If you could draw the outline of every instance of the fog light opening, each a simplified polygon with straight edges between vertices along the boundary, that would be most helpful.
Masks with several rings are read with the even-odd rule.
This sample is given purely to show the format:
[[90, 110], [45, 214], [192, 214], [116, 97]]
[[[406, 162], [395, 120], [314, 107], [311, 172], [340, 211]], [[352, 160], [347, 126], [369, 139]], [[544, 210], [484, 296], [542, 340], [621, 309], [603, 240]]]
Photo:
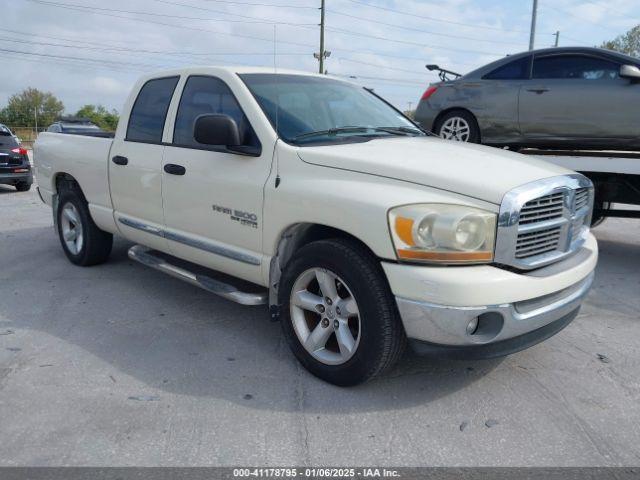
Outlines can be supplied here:
[[502, 330], [504, 323], [504, 318], [499, 312], [486, 312], [470, 320], [467, 326], [467, 334], [472, 338], [474, 342], [484, 343], [493, 340]]

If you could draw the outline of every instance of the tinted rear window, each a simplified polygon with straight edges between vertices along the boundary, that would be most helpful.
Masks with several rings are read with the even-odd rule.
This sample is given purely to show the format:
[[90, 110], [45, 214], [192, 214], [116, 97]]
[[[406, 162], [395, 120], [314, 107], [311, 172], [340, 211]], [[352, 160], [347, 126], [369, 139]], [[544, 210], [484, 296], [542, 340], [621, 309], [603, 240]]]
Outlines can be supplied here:
[[15, 138], [9, 134], [9, 135], [0, 134], [0, 145], [3, 149], [7, 147], [11, 147], [11, 148], [19, 146], [19, 144]]
[[126, 140], [153, 143], [161, 143], [166, 116], [172, 96], [179, 79], [179, 77], [169, 77], [158, 79], [150, 80], [143, 86], [136, 100], [131, 113], [126, 138]]
[[487, 79], [502, 80], [515, 80], [528, 79], [529, 77], [531, 56], [528, 56], [520, 59], [515, 60], [500, 67], [485, 75], [483, 78]]

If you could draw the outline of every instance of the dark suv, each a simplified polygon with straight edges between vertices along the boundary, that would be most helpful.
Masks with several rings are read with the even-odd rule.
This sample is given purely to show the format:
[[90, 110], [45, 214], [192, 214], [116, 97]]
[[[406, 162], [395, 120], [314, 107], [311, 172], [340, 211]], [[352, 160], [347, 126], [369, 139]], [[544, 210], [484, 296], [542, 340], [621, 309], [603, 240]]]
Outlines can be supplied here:
[[33, 182], [33, 178], [28, 156], [26, 149], [22, 147], [17, 139], [6, 126], [0, 124], [0, 184], [14, 185], [17, 190], [22, 192], [30, 189]]

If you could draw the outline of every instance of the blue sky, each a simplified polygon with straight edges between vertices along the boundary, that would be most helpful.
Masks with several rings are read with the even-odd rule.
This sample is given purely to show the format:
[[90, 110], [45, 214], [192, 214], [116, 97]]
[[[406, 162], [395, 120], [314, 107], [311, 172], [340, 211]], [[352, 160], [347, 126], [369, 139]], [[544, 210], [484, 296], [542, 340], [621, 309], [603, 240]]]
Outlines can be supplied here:
[[[3, 21], [0, 27], [0, 57], [4, 66], [0, 82], [0, 106], [4, 105], [9, 95], [29, 86], [51, 91], [61, 98], [70, 112], [87, 103], [98, 103], [120, 110], [131, 85], [141, 73], [168, 67], [199, 64], [232, 64], [273, 66], [274, 34], [276, 39], [276, 62], [279, 67], [313, 71], [319, 68], [312, 54], [319, 41], [319, 0], [66, 0], [0, 0]], [[357, 77], [356, 81], [373, 88], [401, 109], [414, 106], [429, 82], [437, 78], [423, 67], [428, 63], [437, 63], [463, 73], [507, 54], [526, 50], [528, 46], [532, 0], [327, 0], [326, 47], [332, 53], [326, 64], [329, 73]], [[560, 30], [560, 45], [597, 45], [640, 23], [640, 3], [636, 0], [539, 0], [537, 48], [551, 46], [554, 40], [553, 32]]]

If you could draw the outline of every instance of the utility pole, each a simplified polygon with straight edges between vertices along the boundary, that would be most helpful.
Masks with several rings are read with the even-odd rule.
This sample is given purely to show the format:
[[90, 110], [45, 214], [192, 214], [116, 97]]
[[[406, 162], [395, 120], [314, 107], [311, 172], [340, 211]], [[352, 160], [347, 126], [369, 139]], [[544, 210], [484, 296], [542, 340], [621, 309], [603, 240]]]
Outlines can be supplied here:
[[558, 47], [559, 45], [559, 41], [560, 31], [558, 31], [554, 34], [553, 35], [555, 36], [555, 40], [554, 47]]
[[534, 50], [535, 38], [536, 26], [537, 14], [538, 0], [533, 0], [532, 18], [530, 35], [529, 50]]
[[325, 50], [325, 0], [321, 0], [321, 6], [320, 8], [321, 12], [320, 35], [320, 49], [319, 53], [314, 53], [314, 57], [319, 60], [319, 74], [325, 74], [324, 64], [324, 60], [330, 56], [331, 52]]
[[35, 135], [37, 138], [38, 132], [38, 105], [36, 105], [34, 109], [35, 130]]

